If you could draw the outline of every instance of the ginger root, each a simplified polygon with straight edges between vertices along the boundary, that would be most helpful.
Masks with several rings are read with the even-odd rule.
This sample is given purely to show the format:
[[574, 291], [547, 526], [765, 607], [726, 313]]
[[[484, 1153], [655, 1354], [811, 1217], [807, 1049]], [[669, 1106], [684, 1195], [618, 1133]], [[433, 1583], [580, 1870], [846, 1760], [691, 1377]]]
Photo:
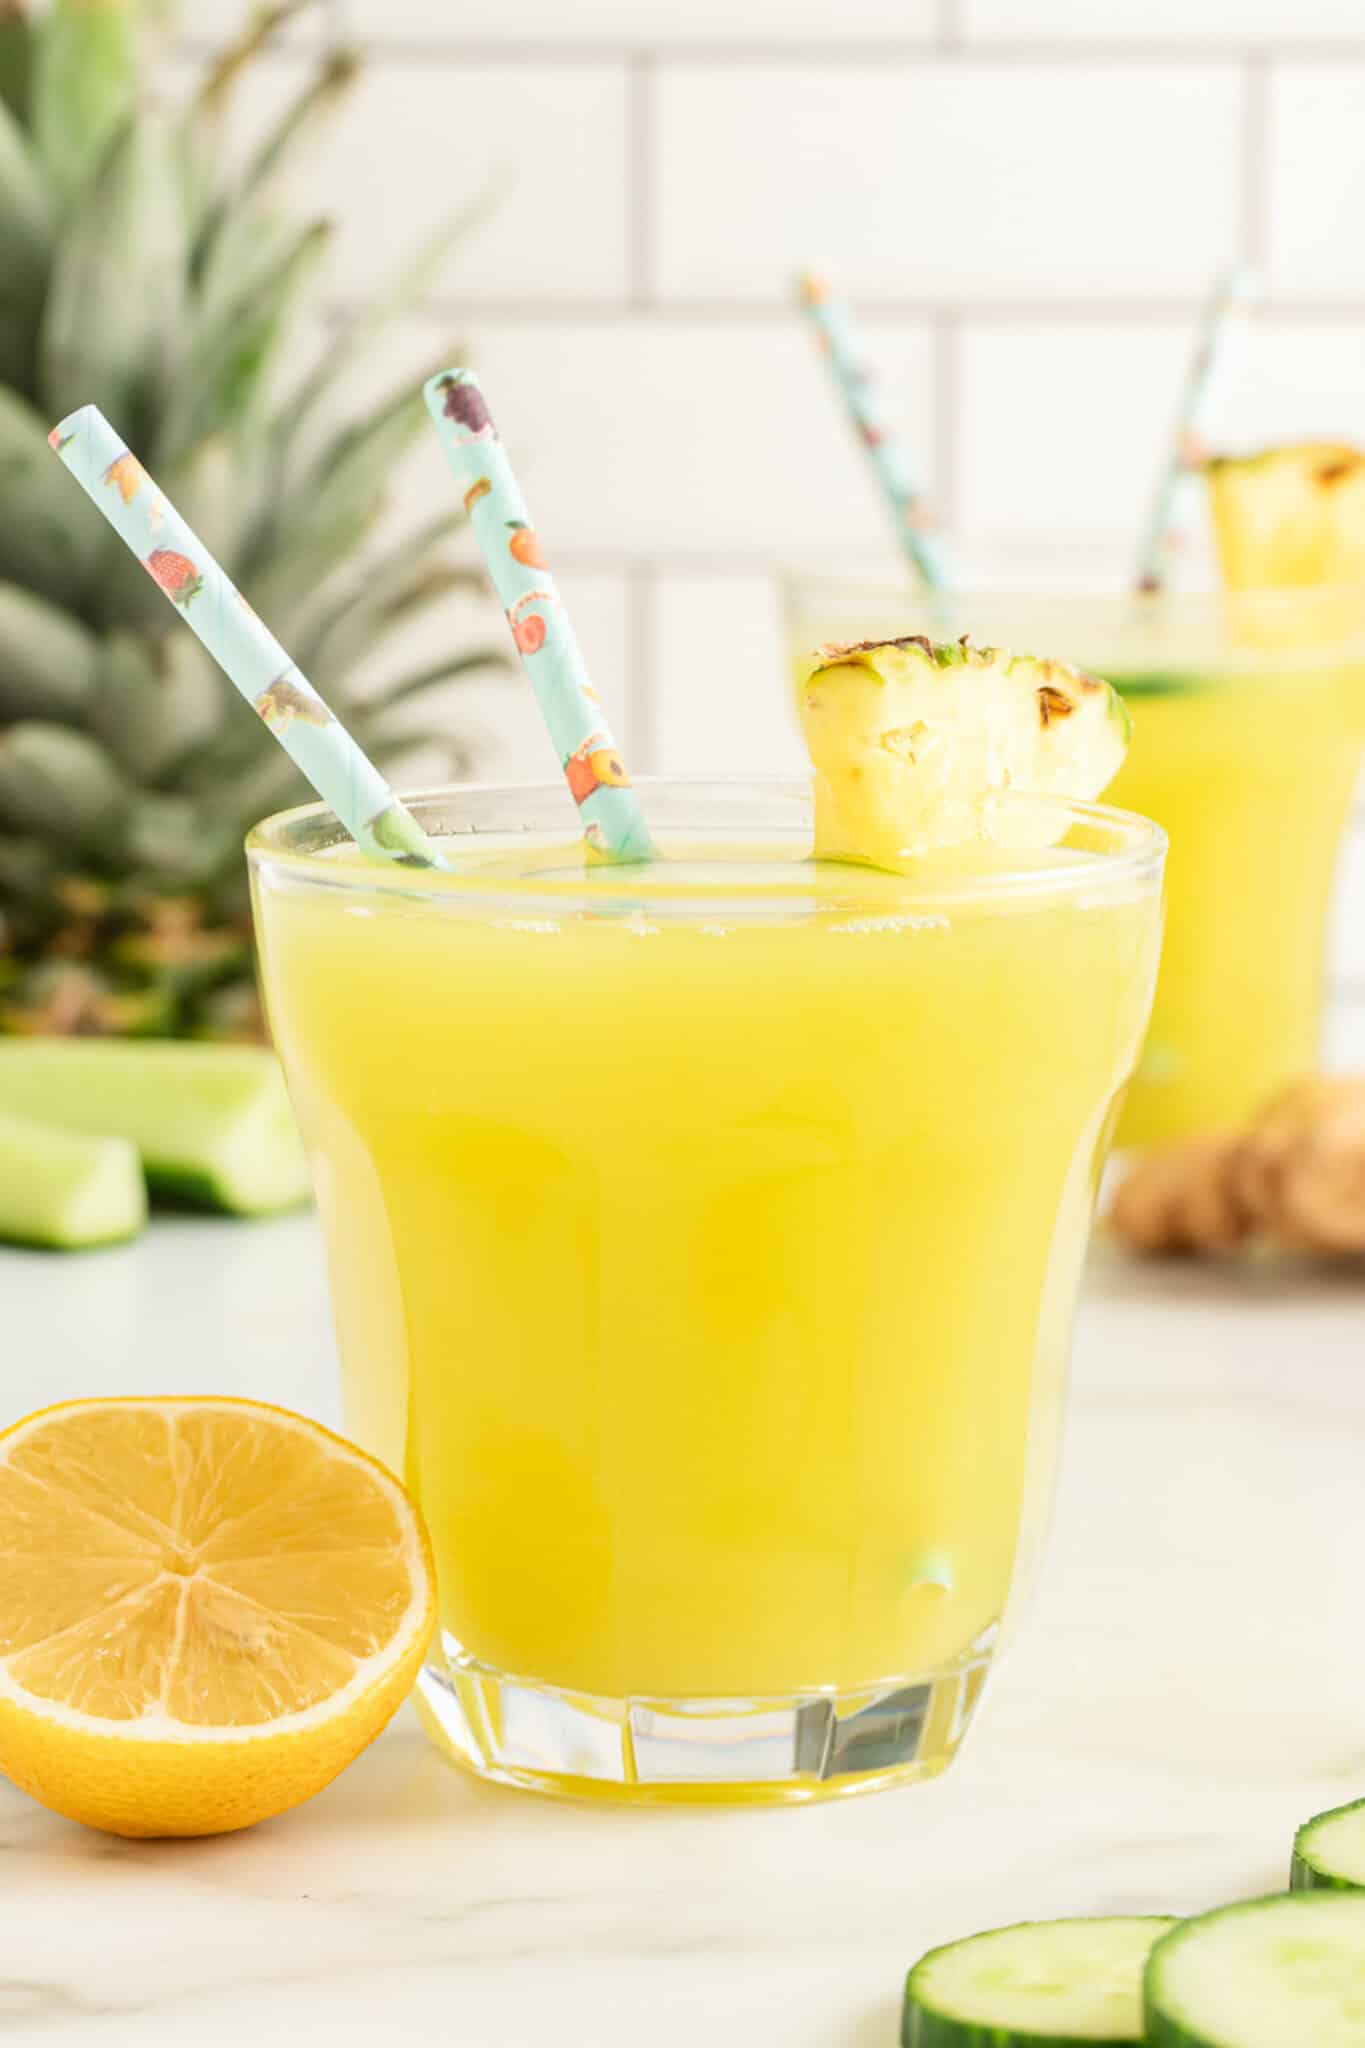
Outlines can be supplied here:
[[1244, 1133], [1204, 1133], [1150, 1154], [1130, 1171], [1109, 1212], [1108, 1223], [1116, 1235], [1137, 1251], [1150, 1254], [1228, 1252], [1254, 1236], [1287, 1249], [1328, 1256], [1365, 1256], [1365, 1077], [1311, 1077], [1292, 1085], [1271, 1101]]
[[1240, 1196], [1234, 1164], [1242, 1141], [1237, 1134], [1217, 1132], [1197, 1135], [1148, 1154], [1128, 1173], [1107, 1215], [1110, 1228], [1133, 1249], [1150, 1254], [1221, 1252], [1236, 1248], [1249, 1236], [1253, 1221]]

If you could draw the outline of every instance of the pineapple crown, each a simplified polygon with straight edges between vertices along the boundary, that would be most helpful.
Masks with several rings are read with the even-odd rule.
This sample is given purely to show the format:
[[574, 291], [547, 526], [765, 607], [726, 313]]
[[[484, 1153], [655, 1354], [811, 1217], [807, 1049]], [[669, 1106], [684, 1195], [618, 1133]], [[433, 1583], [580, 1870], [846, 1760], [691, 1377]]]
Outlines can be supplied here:
[[[375, 539], [394, 468], [423, 429], [422, 376], [409, 377], [365, 416], [346, 413], [344, 383], [386, 328], [431, 289], [482, 203], [443, 225], [297, 377], [287, 365], [301, 316], [316, 306], [330, 223], [291, 213], [285, 187], [299, 152], [350, 92], [360, 69], [354, 52], [335, 46], [242, 164], [228, 169], [221, 141], [230, 106], [259, 55], [310, 0], [281, 0], [258, 11], [201, 73], [182, 107], [153, 98], [145, 0], [0, 0], [0, 982], [46, 952], [69, 921], [61, 884], [93, 874], [122, 895], [197, 893], [211, 918], [236, 916], [243, 899], [242, 834], [264, 813], [303, 794], [296, 771], [63, 470], [47, 446], [49, 422], [90, 401], [104, 409], [378, 765], [393, 774], [418, 747], [456, 773], [467, 766], [466, 743], [437, 698], [448, 684], [504, 664], [493, 650], [466, 645], [415, 673], [394, 672], [394, 647], [428, 608], [481, 578], [447, 550], [465, 515], [458, 509], [383, 547]], [[446, 338], [433, 372], [459, 350]]]

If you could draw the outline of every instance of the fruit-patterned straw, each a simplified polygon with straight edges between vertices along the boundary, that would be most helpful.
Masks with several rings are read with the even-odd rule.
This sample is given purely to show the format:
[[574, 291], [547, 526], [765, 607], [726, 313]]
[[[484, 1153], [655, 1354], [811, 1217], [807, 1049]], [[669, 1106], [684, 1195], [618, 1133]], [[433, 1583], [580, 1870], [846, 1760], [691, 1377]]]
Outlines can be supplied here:
[[649, 831], [592, 685], [572, 627], [552, 576], [548, 573], [523, 498], [475, 375], [465, 368], [452, 368], [429, 379], [424, 392], [447, 458], [461, 488], [466, 509], [543, 718], [581, 816], [589, 843], [611, 858], [626, 861], [644, 860], [654, 852]]
[[1198, 479], [1207, 461], [1206, 431], [1226, 368], [1227, 347], [1236, 314], [1244, 308], [1252, 293], [1252, 280], [1246, 272], [1235, 269], [1217, 280], [1204, 312], [1182, 389], [1173, 438], [1158, 478], [1139, 555], [1135, 589], [1142, 595], [1159, 594], [1167, 585], [1183, 550], [1187, 547], [1198, 510]]
[[796, 283], [800, 303], [810, 321], [852, 425], [865, 452], [893, 522], [897, 538], [923, 585], [931, 591], [946, 590], [951, 584], [946, 555], [924, 496], [913, 480], [902, 440], [892, 433], [880, 408], [874, 375], [846, 304], [833, 295], [823, 278], [804, 272]]
[[444, 866], [441, 856], [371, 762], [325, 704], [99, 410], [87, 405], [63, 420], [48, 438], [61, 460], [244, 697], [367, 855], [422, 866]]

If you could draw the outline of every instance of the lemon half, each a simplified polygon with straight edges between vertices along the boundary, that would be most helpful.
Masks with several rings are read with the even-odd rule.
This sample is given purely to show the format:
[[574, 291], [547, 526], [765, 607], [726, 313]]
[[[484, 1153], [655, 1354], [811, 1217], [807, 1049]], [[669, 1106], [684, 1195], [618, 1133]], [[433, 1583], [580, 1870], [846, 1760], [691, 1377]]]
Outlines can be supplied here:
[[42, 1803], [88, 1825], [126, 1836], [196, 1835], [240, 1829], [306, 1799], [334, 1778], [385, 1726], [412, 1685], [435, 1623], [435, 1581], [428, 1541], [415, 1505], [383, 1466], [316, 1423], [264, 1404], [220, 1398], [86, 1400], [41, 1411], [0, 1434], [0, 1770]]

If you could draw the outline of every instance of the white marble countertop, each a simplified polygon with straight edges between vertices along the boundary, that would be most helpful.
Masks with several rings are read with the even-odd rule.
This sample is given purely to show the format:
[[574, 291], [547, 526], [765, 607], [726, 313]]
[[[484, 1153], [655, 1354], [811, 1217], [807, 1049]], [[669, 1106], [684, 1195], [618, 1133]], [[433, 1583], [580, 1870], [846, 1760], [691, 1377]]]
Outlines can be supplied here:
[[[187, 1844], [126, 1844], [62, 1822], [0, 1783], [0, 2039], [33, 2044], [349, 2044], [491, 2048], [707, 2048], [894, 2048], [902, 1971], [928, 1944], [1013, 1918], [1105, 1910], [1187, 1909], [1283, 1884], [1295, 1822], [1365, 1790], [1365, 1634], [1360, 1625], [1365, 1522], [1365, 1281], [1298, 1273], [1151, 1271], [1100, 1258], [1082, 1315], [1059, 1513], [1038, 1600], [957, 1764], [934, 1784], [811, 1810], [639, 1812], [561, 1806], [473, 1784], [436, 1758], [408, 1713], [339, 1782], [306, 1807], [247, 1834]], [[308, 1217], [259, 1226], [164, 1221], [134, 1250], [68, 1260], [0, 1253], [0, 1421], [80, 1393], [214, 1390], [260, 1395], [334, 1419], [332, 1348], [315, 1225]]]

